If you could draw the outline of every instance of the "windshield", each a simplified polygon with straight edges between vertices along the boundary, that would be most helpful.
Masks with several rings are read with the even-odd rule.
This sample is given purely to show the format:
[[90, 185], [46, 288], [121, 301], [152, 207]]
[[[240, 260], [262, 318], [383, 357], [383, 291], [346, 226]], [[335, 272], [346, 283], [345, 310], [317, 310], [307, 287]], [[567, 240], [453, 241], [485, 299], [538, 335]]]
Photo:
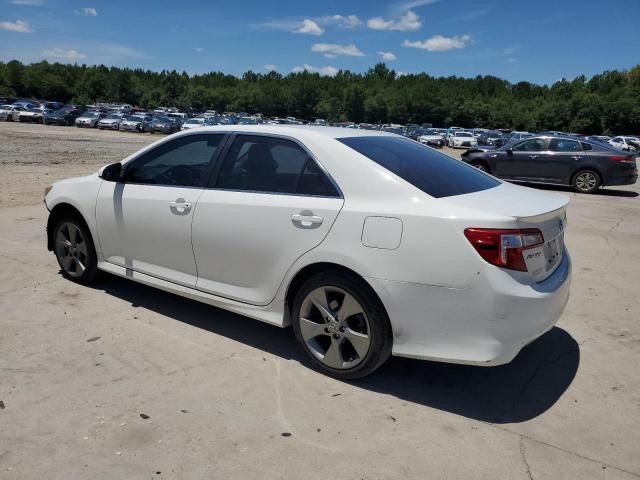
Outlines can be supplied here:
[[467, 132], [456, 132], [455, 135], [457, 137], [472, 137], [473, 135], [471, 133]]
[[195, 119], [191, 119], [186, 122], [188, 124], [201, 124], [205, 121], [203, 119], [199, 119], [193, 118]]
[[409, 139], [384, 136], [374, 136], [372, 137], [354, 137], [337, 139], [342, 143], [372, 160], [416, 187], [433, 197], [438, 198], [471, 193], [492, 188], [501, 185], [499, 181], [462, 162]]
[[144, 121], [144, 117], [134, 115], [134, 116], [129, 117], [129, 119], [128, 120], [136, 122], [142, 122]]
[[85, 117], [94, 118], [99, 116], [100, 114], [100, 112], [90, 111], [92, 112], [86, 112], [83, 116]]
[[107, 119], [122, 119], [122, 116], [117, 114], [111, 114], [104, 118]]

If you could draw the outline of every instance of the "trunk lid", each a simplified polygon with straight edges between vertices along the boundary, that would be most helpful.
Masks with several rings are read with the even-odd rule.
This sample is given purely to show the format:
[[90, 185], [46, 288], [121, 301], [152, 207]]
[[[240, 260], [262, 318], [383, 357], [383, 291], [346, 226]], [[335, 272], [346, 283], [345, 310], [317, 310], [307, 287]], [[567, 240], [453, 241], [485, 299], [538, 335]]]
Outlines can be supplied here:
[[[569, 201], [568, 196], [514, 185], [509, 183], [504, 183], [497, 187], [469, 194], [443, 198], [445, 202], [472, 210], [471, 216], [465, 215], [463, 227], [491, 228], [539, 229], [542, 233], [544, 241], [542, 245], [525, 250], [523, 254], [529, 275], [536, 282], [542, 282], [551, 275], [562, 261], [564, 246], [564, 232], [566, 225], [566, 207]], [[483, 216], [488, 220], [483, 225]]]

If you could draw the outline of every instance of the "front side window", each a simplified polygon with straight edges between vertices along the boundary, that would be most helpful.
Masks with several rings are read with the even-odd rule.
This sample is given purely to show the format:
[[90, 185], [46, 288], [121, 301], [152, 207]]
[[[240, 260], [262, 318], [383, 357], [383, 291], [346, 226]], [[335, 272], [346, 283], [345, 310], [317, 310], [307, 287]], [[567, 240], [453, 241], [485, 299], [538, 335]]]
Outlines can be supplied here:
[[540, 151], [544, 150], [545, 140], [541, 139], [533, 139], [529, 140], [525, 140], [512, 146], [512, 151], [533, 152]]
[[554, 138], [550, 142], [549, 150], [556, 152], [574, 152], [583, 150], [579, 142], [573, 140], [561, 139]]
[[215, 188], [270, 193], [280, 193], [337, 197], [339, 193], [326, 175], [304, 149], [294, 142], [286, 139], [273, 137], [249, 135], [238, 135], [223, 162]]
[[373, 161], [429, 195], [436, 198], [467, 194], [489, 189], [500, 185], [499, 181], [462, 162], [409, 139], [383, 136], [358, 137], [338, 138], [340, 142]]
[[198, 187], [204, 185], [211, 164], [224, 136], [220, 134], [207, 134], [203, 135], [188, 135], [165, 143], [144, 154], [125, 166], [125, 183], [131, 183], [186, 187]]

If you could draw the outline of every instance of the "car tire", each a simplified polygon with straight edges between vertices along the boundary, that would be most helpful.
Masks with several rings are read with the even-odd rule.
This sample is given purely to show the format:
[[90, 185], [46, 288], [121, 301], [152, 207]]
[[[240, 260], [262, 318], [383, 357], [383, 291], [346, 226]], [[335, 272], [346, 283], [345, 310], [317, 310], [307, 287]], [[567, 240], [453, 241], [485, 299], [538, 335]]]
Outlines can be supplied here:
[[[303, 351], [316, 369], [327, 375], [343, 380], [350, 380], [365, 377], [381, 366], [391, 355], [393, 335], [387, 314], [382, 304], [372, 289], [361, 280], [354, 276], [340, 272], [320, 272], [304, 282], [296, 294], [292, 307], [292, 323], [296, 339]], [[346, 318], [341, 318], [341, 311], [344, 306], [349, 312]]]
[[98, 272], [97, 265], [97, 257], [94, 244], [90, 233], [84, 221], [76, 216], [63, 216], [57, 222], [53, 231], [53, 247], [55, 255], [64, 277], [77, 283], [85, 285], [90, 284], [96, 277]]
[[491, 173], [490, 168], [486, 162], [482, 161], [473, 161], [468, 164], [486, 173]]
[[593, 170], [586, 169], [578, 171], [572, 178], [572, 187], [576, 192], [590, 194], [596, 192], [601, 187], [602, 183], [600, 175]]

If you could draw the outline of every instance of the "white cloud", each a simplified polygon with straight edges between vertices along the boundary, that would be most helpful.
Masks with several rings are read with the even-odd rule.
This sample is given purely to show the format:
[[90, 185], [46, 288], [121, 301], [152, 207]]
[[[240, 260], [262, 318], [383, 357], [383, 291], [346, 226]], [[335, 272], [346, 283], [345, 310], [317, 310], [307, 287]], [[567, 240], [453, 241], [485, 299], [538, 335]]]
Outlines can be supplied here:
[[396, 56], [392, 52], [378, 51], [378, 55], [380, 55], [381, 60], [384, 61], [394, 61], [396, 60]]
[[321, 35], [324, 31], [316, 22], [310, 19], [304, 19], [298, 27], [293, 29], [291, 33], [307, 34], [316, 35]]
[[0, 29], [5, 30], [22, 33], [27, 33], [31, 32], [31, 28], [28, 23], [22, 20], [18, 20], [15, 22], [10, 22], [6, 21], [0, 22]]
[[59, 48], [52, 48], [50, 49], [46, 49], [42, 51], [42, 55], [47, 58], [60, 59], [71, 61], [75, 61], [85, 59], [87, 58], [87, 55], [78, 51], [74, 49], [66, 50]]
[[379, 30], [413, 31], [417, 30], [421, 27], [422, 23], [419, 17], [413, 11], [409, 10], [403, 14], [397, 19], [387, 20], [381, 17], [377, 17], [371, 18], [367, 21], [367, 25], [370, 29]]
[[84, 7], [86, 8], [81, 8], [81, 12], [85, 15], [90, 16], [97, 16], [98, 14], [96, 8], [90, 7]]
[[397, 71], [395, 72], [396, 78], [399, 78], [405, 76], [410, 74], [407, 72], [401, 71]]
[[463, 49], [472, 38], [468, 35], [449, 37], [445, 37], [441, 35], [436, 35], [424, 41], [413, 41], [405, 40], [402, 45], [403, 47], [416, 48], [431, 51], [446, 51], [454, 49]]
[[194, 47], [194, 50], [199, 53], [205, 52], [203, 51], [205, 50], [201, 47]]
[[316, 20], [318, 24], [325, 25], [336, 25], [342, 28], [354, 28], [362, 24], [362, 21], [355, 15], [351, 15], [345, 16], [337, 14], [329, 16], [323, 17]]
[[269, 72], [273, 71], [277, 71], [277, 66], [273, 64], [265, 64], [264, 66], [265, 70], [269, 71]]
[[321, 43], [317, 43], [312, 46], [311, 50], [314, 52], [322, 53], [328, 58], [334, 58], [338, 56], [355, 56], [360, 57], [365, 55], [353, 44], [347, 45], [331, 44]]
[[297, 66], [290, 70], [294, 73], [299, 73], [305, 71], [312, 73], [318, 73], [323, 76], [333, 76], [337, 74], [339, 70], [333, 66], [315, 67], [308, 64], [304, 64], [304, 66]]
[[506, 61], [510, 63], [514, 63], [518, 61], [514, 58], [507, 58], [507, 60]]
[[16, 5], [29, 6], [40, 6], [44, 4], [43, 0], [11, 0], [9, 3]]
[[408, 10], [419, 7], [429, 5], [435, 3], [440, 0], [413, 0], [415, 1], [411, 1], [401, 4], [400, 7], [403, 10]]

